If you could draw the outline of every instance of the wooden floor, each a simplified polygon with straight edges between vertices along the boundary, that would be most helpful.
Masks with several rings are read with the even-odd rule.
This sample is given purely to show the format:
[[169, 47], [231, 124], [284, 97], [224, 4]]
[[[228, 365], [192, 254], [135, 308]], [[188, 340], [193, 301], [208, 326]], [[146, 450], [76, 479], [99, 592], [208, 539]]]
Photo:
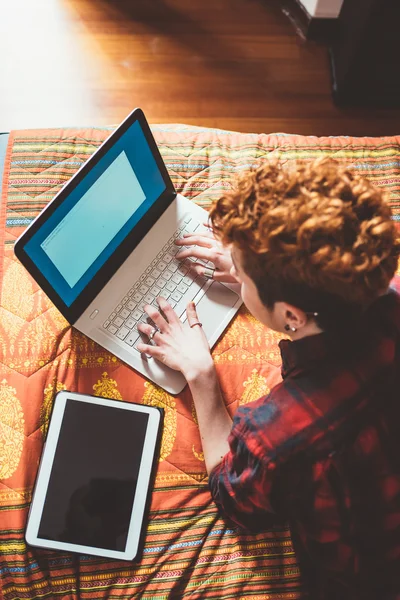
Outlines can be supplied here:
[[0, 3], [0, 132], [14, 128], [117, 124], [136, 106], [142, 106], [151, 123], [174, 122], [216, 127], [247, 132], [282, 132], [319, 135], [391, 135], [400, 133], [400, 111], [340, 110], [332, 103], [328, 51], [326, 46], [303, 42], [280, 8], [278, 0], [34, 0], [13, 0]]

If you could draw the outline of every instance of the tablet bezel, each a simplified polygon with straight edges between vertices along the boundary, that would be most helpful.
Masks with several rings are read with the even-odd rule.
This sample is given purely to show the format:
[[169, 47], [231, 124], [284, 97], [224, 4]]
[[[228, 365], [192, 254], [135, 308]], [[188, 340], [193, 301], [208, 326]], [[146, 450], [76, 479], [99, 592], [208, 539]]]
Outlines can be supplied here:
[[[63, 315], [69, 323], [74, 324], [118, 269], [173, 201], [177, 194], [144, 114], [140, 108], [136, 108], [128, 116], [110, 135], [71, 178], [20, 236], [14, 245], [14, 251], [16, 256]], [[91, 170], [132, 125], [138, 121], [166, 186], [165, 190], [106, 261], [89, 283], [69, 307], [63, 300], [33, 261], [25, 250], [25, 246], [66, 198], [79, 184]]]
[[[61, 391], [56, 396], [35, 484], [25, 535], [26, 542], [31, 546], [54, 550], [67, 551], [122, 560], [134, 560], [139, 551], [139, 546], [142, 534], [145, 515], [156, 458], [158, 458], [156, 451], [161, 431], [161, 423], [162, 411], [156, 407], [65, 391]], [[73, 400], [148, 414], [148, 422], [138, 475], [137, 484], [127, 537], [126, 547], [124, 551], [119, 551], [40, 538], [38, 534], [48, 487], [67, 400]]]

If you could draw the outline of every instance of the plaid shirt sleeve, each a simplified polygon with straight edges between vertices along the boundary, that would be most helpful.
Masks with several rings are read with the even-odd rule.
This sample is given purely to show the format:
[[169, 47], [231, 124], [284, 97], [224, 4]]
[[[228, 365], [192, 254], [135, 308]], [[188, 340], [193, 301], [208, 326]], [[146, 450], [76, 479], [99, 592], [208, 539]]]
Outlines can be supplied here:
[[[225, 516], [239, 526], [249, 530], [258, 531], [281, 523], [281, 519], [275, 514], [273, 498], [277, 491], [275, 482], [277, 465], [275, 461], [264, 445], [258, 431], [257, 422], [257, 412], [261, 408], [265, 418], [265, 412], [270, 413], [271, 420], [274, 421], [274, 402], [265, 397], [240, 408], [235, 414], [231, 433], [229, 439], [230, 450], [219, 465], [214, 468], [209, 478], [209, 485], [214, 500]], [[263, 426], [265, 433], [265, 422]]]

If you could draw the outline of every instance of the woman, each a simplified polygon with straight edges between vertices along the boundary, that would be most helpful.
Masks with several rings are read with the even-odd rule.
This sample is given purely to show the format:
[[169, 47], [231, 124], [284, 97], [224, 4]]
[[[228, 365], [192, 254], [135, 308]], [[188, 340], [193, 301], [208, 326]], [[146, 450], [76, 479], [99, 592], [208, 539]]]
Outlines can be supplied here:
[[[400, 599], [400, 307], [400, 297], [389, 287], [397, 266], [400, 244], [390, 212], [379, 189], [327, 159], [315, 163], [290, 169], [278, 164], [267, 164], [241, 176], [235, 188], [217, 201], [209, 214], [214, 234], [192, 235], [176, 243], [186, 247], [178, 256], [214, 261], [216, 281], [240, 281], [243, 300], [254, 316], [271, 329], [288, 334], [290, 340], [280, 341], [283, 380], [267, 396], [238, 409], [232, 422], [224, 404], [210, 352], [193, 304], [186, 308], [190, 330], [185, 329], [165, 299], [158, 299], [162, 314], [149, 305], [146, 310], [159, 330], [152, 338], [155, 345], [141, 345], [140, 350], [181, 371], [188, 381], [195, 403], [211, 492], [222, 513], [243, 527], [257, 531], [288, 520], [310, 599]], [[141, 331], [150, 336], [155, 329], [144, 324]], [[193, 268], [202, 274], [205, 268], [199, 263]]]

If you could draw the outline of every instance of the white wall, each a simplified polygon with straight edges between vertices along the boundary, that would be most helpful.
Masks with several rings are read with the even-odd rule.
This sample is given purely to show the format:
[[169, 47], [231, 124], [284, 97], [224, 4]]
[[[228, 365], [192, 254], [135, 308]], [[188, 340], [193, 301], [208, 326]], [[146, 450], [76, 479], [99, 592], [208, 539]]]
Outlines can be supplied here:
[[344, 0], [298, 0], [307, 10], [311, 17], [320, 18], [334, 18], [338, 17]]

